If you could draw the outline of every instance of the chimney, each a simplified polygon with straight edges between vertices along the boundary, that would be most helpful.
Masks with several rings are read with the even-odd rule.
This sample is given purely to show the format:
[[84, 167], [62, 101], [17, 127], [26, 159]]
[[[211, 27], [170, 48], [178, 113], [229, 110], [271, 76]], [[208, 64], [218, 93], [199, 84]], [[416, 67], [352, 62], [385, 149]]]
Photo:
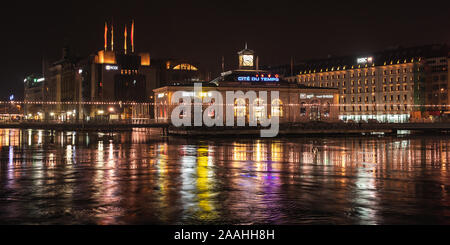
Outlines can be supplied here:
[[107, 39], [108, 31], [107, 22], [105, 22], [104, 38], [104, 50], [107, 51], [107, 43], [108, 43]]
[[126, 55], [127, 53], [127, 26], [125, 26], [124, 37], [124, 51]]
[[131, 34], [131, 38], [132, 52], [133, 53], [135, 52], [134, 45], [134, 20], [132, 20]]
[[69, 47], [70, 46], [66, 45], [63, 47], [62, 54], [62, 59], [66, 60], [67, 59], [69, 58], [70, 52]]
[[111, 27], [111, 51], [114, 51], [114, 24], [112, 20]]
[[256, 59], [256, 70], [259, 70], [259, 56], [257, 56]]

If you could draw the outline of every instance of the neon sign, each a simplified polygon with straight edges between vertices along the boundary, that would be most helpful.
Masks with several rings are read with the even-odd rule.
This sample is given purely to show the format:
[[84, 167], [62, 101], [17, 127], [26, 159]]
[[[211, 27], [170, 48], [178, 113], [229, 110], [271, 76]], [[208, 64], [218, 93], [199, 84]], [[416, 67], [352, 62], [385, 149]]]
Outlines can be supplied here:
[[238, 81], [248, 81], [257, 82], [261, 81], [266, 82], [278, 82], [281, 80], [277, 77], [266, 77], [260, 76], [262, 77], [256, 76], [240, 76], [236, 79], [238, 79]]
[[105, 68], [107, 70], [118, 70], [119, 69], [118, 66], [106, 65]]
[[324, 95], [320, 95], [310, 94], [300, 93], [300, 99], [310, 99], [314, 98], [325, 99], [333, 99], [334, 97], [334, 95], [330, 95], [326, 94]]
[[363, 57], [361, 58], [357, 58], [357, 63], [360, 64], [372, 63], [373, 61], [373, 57]]

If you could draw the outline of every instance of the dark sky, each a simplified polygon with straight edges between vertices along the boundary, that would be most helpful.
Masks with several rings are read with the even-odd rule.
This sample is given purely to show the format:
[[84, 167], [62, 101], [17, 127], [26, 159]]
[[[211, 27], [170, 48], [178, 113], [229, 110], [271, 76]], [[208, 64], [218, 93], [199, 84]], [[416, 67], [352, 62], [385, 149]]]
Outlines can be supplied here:
[[65, 41], [80, 55], [86, 55], [103, 48], [103, 34], [104, 22], [113, 18], [115, 23], [116, 48], [123, 43], [122, 37], [124, 25], [134, 18], [136, 23], [135, 40], [136, 51], [149, 51], [153, 58], [165, 57], [180, 58], [198, 62], [201, 68], [216, 72], [220, 70], [221, 57], [225, 56], [226, 68], [231, 69], [237, 65], [237, 53], [247, 41], [249, 48], [256, 51], [262, 65], [289, 64], [291, 55], [296, 60], [325, 57], [329, 55], [344, 55], [359, 52], [369, 52], [387, 48], [391, 46], [409, 46], [436, 43], [450, 43], [450, 10], [445, 1], [391, 1], [302, 1], [284, 1], [280, 0], [268, 1], [179, 1], [175, 0], [165, 1], [132, 1], [65, 0], [61, 1], [17, 1], [7, 4], [3, 3], [0, 23], [2, 32], [0, 43], [2, 48], [0, 82], [0, 100], [5, 100], [9, 94], [14, 93], [20, 97], [23, 92], [23, 80], [26, 75], [32, 73], [40, 73], [43, 55], [52, 62], [59, 58]]

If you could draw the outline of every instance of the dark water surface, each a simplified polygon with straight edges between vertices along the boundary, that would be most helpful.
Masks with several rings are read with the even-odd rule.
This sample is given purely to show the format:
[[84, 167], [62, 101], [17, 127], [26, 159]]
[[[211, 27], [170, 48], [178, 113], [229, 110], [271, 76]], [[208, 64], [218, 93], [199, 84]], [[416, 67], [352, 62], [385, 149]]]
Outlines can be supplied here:
[[161, 137], [155, 132], [144, 130], [122, 133], [57, 132], [38, 130], [16, 130], [0, 129], [0, 224], [450, 224], [450, 138], [446, 136], [367, 137], [299, 137], [268, 139], [211, 138], [201, 139], [190, 139], [171, 137]]

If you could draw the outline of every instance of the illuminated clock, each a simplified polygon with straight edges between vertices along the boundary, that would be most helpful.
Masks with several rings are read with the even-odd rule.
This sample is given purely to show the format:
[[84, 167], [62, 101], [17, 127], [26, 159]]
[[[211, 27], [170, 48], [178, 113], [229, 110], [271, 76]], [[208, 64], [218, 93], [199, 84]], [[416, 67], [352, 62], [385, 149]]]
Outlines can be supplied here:
[[253, 65], [253, 55], [243, 55], [242, 58], [242, 66], [248, 67], [252, 67]]
[[247, 49], [247, 45], [246, 45], [244, 50], [240, 50], [242, 51], [238, 52], [239, 58], [239, 68], [242, 69], [253, 69], [254, 67], [254, 56], [255, 58], [254, 52], [253, 50]]

